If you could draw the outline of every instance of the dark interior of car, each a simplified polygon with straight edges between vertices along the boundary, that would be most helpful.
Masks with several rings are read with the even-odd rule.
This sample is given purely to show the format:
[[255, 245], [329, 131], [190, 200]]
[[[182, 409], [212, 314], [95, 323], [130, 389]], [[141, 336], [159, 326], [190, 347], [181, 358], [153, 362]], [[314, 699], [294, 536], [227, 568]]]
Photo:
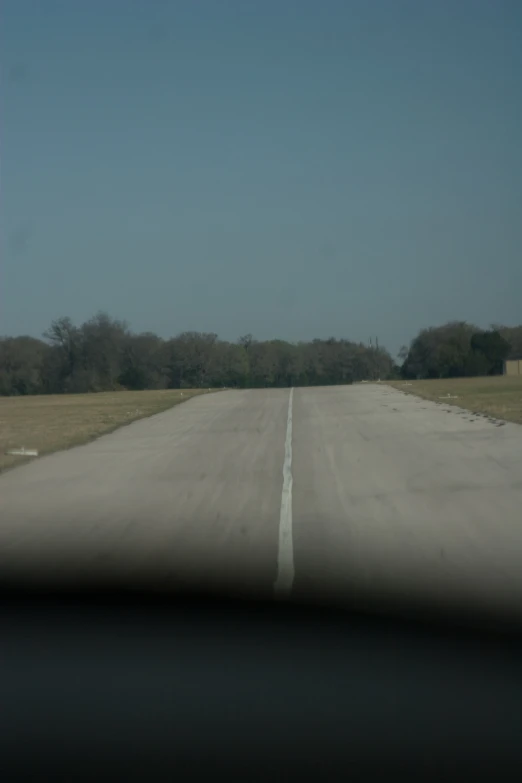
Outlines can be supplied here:
[[424, 780], [471, 773], [501, 778], [504, 771], [522, 768], [522, 647], [518, 626], [488, 627], [461, 618], [356, 609], [307, 603], [256, 600], [227, 595], [159, 592], [103, 587], [46, 589], [35, 585], [5, 589], [2, 595], [1, 763], [4, 780], [194, 780], [237, 773], [247, 780], [372, 778], [387, 779], [396, 771], [412, 773]]

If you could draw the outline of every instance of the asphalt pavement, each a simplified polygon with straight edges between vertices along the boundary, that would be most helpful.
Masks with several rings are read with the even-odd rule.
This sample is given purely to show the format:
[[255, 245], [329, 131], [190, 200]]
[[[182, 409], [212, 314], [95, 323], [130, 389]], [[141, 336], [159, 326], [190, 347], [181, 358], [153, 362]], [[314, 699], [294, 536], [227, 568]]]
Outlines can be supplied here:
[[351, 386], [263, 390], [226, 391], [194, 398], [171, 410], [134, 423], [86, 445], [35, 460], [0, 476], [0, 576], [13, 574], [123, 578], [137, 584], [152, 577], [158, 585], [217, 586], [264, 595], [374, 597], [377, 601], [391, 598], [441, 602], [459, 600], [487, 608], [522, 608], [522, 426], [487, 419], [448, 405], [428, 402], [381, 384], [360, 384]]

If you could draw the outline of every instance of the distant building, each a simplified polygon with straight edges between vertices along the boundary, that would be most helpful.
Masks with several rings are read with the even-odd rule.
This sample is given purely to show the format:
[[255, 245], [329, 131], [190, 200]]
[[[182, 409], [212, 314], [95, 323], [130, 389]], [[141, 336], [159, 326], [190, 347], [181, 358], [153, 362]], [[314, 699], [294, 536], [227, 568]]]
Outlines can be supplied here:
[[503, 369], [504, 375], [513, 376], [522, 376], [522, 355], [518, 355], [516, 356], [511, 356], [504, 361], [504, 367]]

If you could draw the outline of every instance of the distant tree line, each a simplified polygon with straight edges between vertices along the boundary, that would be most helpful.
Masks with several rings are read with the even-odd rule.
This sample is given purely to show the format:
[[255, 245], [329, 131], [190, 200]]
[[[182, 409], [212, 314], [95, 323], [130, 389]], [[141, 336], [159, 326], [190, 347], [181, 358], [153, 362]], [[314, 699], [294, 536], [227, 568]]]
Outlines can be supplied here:
[[512, 327], [494, 325], [488, 330], [482, 330], [478, 327], [463, 321], [452, 321], [441, 326], [422, 329], [409, 346], [401, 348], [400, 357], [402, 359], [401, 376], [407, 379], [420, 379], [494, 375], [503, 373], [503, 362], [512, 355], [522, 355], [522, 326]]
[[422, 329], [408, 347], [403, 347], [398, 355], [402, 364], [396, 364], [385, 349], [348, 340], [332, 338], [293, 343], [282, 340], [258, 341], [248, 334], [233, 342], [222, 340], [214, 333], [184, 332], [166, 340], [150, 332], [136, 334], [124, 323], [100, 312], [78, 327], [67, 317], [54, 320], [41, 339], [25, 336], [0, 338], [0, 395], [75, 393], [127, 389], [131, 390], [212, 387], [280, 387], [347, 384], [359, 381], [396, 378], [415, 379], [492, 375], [502, 373], [504, 360], [512, 355], [522, 356], [522, 326], [510, 327], [494, 325], [486, 331], [464, 321], [452, 321], [441, 326]]
[[0, 395], [19, 395], [93, 392], [124, 389], [130, 390], [211, 387], [279, 387], [342, 384], [363, 380], [388, 379], [399, 372], [387, 350], [343, 339], [316, 339], [309, 342], [292, 343], [281, 340], [258, 341], [248, 334], [235, 342], [222, 340], [214, 333], [184, 332], [167, 340], [152, 333], [133, 333], [125, 323], [101, 312], [78, 327], [67, 317], [56, 319], [40, 340], [29, 336], [0, 338]]

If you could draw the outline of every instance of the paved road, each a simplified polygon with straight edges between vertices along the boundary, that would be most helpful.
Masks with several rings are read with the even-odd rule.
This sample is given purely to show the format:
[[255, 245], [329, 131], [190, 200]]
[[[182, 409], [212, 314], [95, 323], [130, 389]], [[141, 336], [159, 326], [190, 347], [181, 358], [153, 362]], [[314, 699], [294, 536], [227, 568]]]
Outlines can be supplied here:
[[522, 428], [510, 423], [502, 426], [472, 414], [411, 397], [381, 384], [307, 389], [232, 391], [195, 398], [165, 413], [135, 423], [83, 447], [46, 457], [0, 476], [0, 573], [45, 567], [55, 574], [121, 574], [137, 581], [152, 574], [159, 582], [195, 585], [211, 583], [264, 593], [320, 594], [326, 587], [338, 596], [413, 597], [443, 600], [456, 597], [494, 608], [502, 604], [522, 608]]

